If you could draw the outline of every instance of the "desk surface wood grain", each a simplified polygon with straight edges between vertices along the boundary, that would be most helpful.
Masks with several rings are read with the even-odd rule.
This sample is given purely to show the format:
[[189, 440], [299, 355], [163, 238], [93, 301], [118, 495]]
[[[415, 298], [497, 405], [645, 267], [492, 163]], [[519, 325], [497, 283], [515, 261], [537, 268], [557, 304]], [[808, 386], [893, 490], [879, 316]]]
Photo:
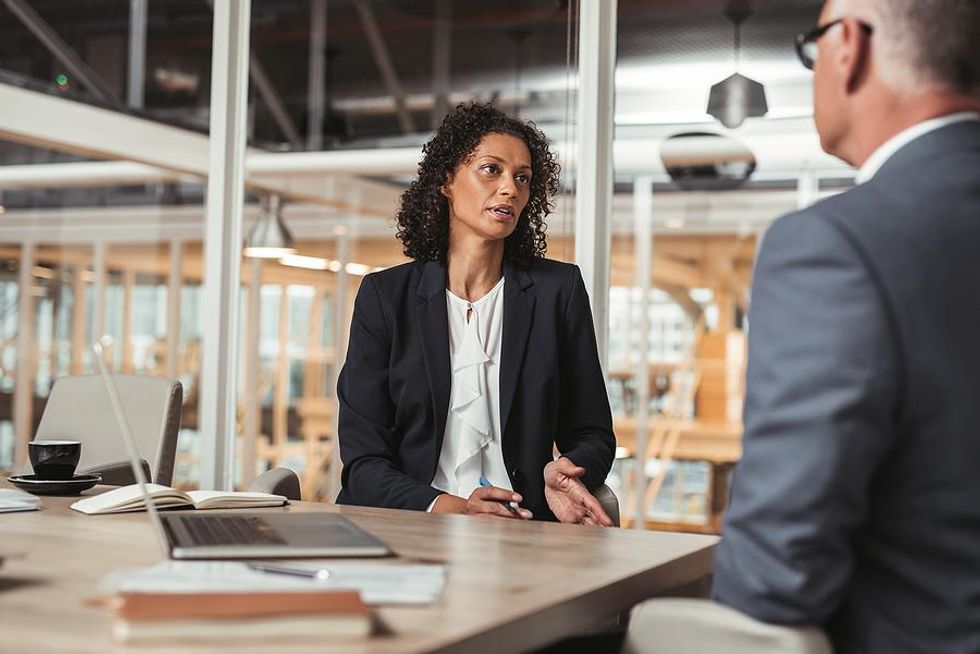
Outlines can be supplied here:
[[[433, 514], [299, 502], [281, 511], [338, 511], [388, 543], [400, 557], [447, 563], [448, 579], [443, 597], [433, 605], [416, 607], [382, 607], [377, 610], [379, 632], [367, 640], [339, 642], [326, 637], [306, 643], [274, 643], [277, 652], [393, 653], [428, 652], [520, 652], [605, 625], [609, 619], [642, 600], [703, 578], [709, 571], [716, 537]], [[97, 595], [98, 581], [109, 572], [152, 565], [163, 559], [146, 513], [87, 516], [67, 508], [76, 498], [44, 497], [41, 511], [0, 514], [0, 555], [24, 555], [7, 559], [0, 571], [0, 651], [104, 653], [131, 650], [110, 644], [110, 617], [103, 611], [83, 605], [83, 599]], [[176, 647], [182, 652], [212, 651], [265, 652], [271, 648], [268, 642], [251, 647]], [[165, 650], [142, 646], [131, 651], [152, 652]], [[99, 486], [85, 495], [107, 489]]]

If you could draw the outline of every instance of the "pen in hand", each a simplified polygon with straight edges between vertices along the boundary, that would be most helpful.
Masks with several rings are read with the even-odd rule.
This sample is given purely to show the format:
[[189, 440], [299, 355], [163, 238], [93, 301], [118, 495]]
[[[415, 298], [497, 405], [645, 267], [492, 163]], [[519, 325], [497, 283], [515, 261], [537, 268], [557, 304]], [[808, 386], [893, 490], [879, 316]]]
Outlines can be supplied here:
[[[499, 502], [513, 514], [518, 517], [522, 517], [519, 510], [519, 505], [516, 501], [504, 502]], [[494, 485], [482, 475], [479, 480], [479, 482], [481, 487], [491, 487]]]

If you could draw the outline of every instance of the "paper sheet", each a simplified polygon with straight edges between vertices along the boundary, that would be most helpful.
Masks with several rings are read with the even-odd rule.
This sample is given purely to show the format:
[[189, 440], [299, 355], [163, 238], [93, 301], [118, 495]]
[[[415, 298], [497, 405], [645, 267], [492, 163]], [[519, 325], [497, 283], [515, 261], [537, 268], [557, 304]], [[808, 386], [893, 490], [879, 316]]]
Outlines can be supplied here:
[[10, 512], [39, 510], [41, 504], [41, 499], [34, 495], [15, 489], [0, 488], [0, 513]]
[[226, 561], [167, 561], [151, 567], [138, 570], [116, 572], [103, 579], [101, 590], [107, 593], [127, 592], [248, 592], [325, 589], [346, 589], [359, 591], [364, 602], [371, 605], [388, 604], [428, 604], [436, 601], [441, 595], [445, 581], [445, 566], [436, 564], [354, 563], [331, 560], [293, 560], [266, 563], [313, 571], [328, 570], [327, 579], [316, 579], [285, 574], [262, 572], [250, 568], [247, 563]]

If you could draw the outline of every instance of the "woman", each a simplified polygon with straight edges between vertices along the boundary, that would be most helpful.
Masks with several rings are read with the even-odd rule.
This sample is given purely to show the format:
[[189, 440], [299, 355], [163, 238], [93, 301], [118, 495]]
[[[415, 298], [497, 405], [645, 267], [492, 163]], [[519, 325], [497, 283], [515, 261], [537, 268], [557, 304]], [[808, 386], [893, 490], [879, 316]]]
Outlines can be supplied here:
[[[487, 104], [457, 106], [425, 146], [417, 177], [402, 197], [396, 232], [412, 262], [365, 276], [355, 303], [347, 359], [338, 383], [340, 452], [344, 466], [339, 503], [526, 519], [537, 518], [610, 526], [611, 521], [588, 490], [602, 484], [612, 464], [615, 444], [587, 295], [576, 266], [544, 259], [546, 216], [558, 187], [558, 165], [544, 135], [532, 125], [514, 120]], [[562, 456], [553, 460], [555, 444]]]

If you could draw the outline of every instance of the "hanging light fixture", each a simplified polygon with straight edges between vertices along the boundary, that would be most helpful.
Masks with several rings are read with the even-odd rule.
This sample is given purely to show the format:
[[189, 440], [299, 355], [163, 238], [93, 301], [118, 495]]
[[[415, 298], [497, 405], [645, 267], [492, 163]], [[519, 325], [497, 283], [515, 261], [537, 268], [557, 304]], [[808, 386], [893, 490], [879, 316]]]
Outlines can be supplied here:
[[739, 127], [747, 117], [760, 117], [769, 113], [764, 86], [759, 82], [751, 79], [737, 72], [740, 64], [740, 41], [741, 25], [752, 12], [749, 0], [732, 0], [724, 11], [725, 15], [734, 25], [735, 42], [734, 47], [736, 73], [711, 87], [708, 104], [707, 113], [717, 119], [726, 127], [733, 129]]
[[255, 258], [279, 258], [295, 253], [293, 238], [281, 217], [282, 200], [278, 194], [270, 194], [264, 198], [261, 215], [252, 226], [247, 237], [244, 252], [245, 256]]

